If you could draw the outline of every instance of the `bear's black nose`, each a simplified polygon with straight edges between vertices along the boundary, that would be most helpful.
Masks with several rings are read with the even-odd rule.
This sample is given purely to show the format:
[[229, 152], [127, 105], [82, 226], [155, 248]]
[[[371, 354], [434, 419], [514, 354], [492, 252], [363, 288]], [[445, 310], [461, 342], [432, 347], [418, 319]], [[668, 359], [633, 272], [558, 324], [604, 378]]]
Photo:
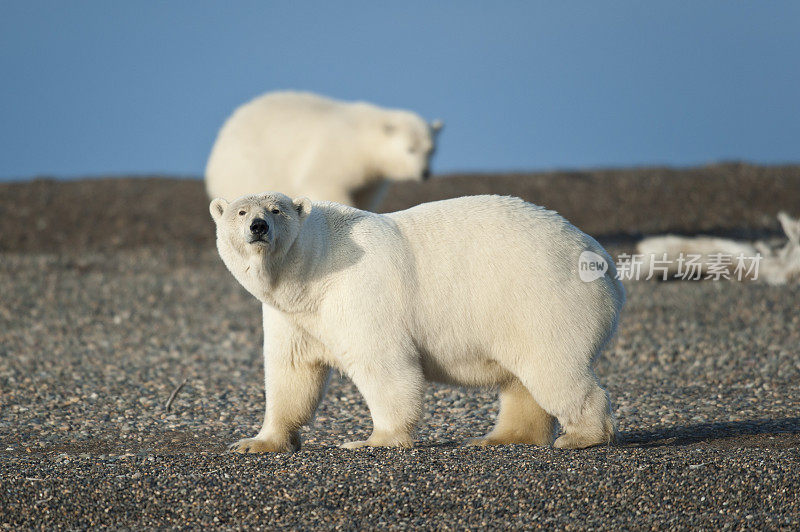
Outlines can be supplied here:
[[252, 234], [257, 235], [263, 235], [267, 233], [269, 228], [267, 222], [263, 219], [257, 218], [252, 221], [250, 226], [250, 230]]

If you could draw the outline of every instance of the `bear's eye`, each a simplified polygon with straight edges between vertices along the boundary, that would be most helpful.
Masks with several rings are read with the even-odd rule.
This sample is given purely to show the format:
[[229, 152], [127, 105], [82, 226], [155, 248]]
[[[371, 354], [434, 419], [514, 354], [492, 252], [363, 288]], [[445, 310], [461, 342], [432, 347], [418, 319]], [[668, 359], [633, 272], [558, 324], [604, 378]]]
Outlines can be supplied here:
[[271, 210], [272, 214], [280, 214], [280, 210], [278, 208], [274, 208]]
[[242, 210], [241, 210], [238, 212], [239, 216], [244, 216], [246, 213], [246, 211]]

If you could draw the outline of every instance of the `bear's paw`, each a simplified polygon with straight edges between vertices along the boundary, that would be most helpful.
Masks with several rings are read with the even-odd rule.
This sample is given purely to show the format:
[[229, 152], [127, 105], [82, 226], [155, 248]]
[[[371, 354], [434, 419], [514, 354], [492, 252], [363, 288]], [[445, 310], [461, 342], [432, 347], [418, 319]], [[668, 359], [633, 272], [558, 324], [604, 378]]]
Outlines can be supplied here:
[[409, 448], [413, 447], [413, 439], [407, 434], [393, 434], [375, 431], [367, 440], [347, 442], [341, 445], [342, 448], [352, 450], [368, 447], [382, 447]]
[[243, 454], [254, 453], [275, 453], [294, 452], [300, 449], [300, 445], [299, 439], [294, 439], [283, 442], [279, 442], [270, 439], [254, 438], [246, 438], [230, 445], [230, 451]]

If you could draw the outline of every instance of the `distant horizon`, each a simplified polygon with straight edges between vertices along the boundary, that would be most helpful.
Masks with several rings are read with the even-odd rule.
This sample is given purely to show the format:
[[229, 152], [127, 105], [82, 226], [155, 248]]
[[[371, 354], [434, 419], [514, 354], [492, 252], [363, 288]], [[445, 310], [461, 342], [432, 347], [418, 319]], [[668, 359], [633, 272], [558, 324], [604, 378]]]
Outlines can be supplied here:
[[[702, 163], [681, 165], [663, 164], [639, 164], [584, 167], [538, 168], [526, 169], [486, 170], [473, 170], [438, 172], [432, 174], [432, 179], [454, 176], [468, 175], [485, 176], [494, 174], [499, 175], [508, 175], [519, 174], [526, 175], [562, 173], [601, 172], [648, 170], [659, 169], [682, 170], [690, 170], [694, 168], [702, 168], [739, 165], [767, 168], [800, 166], [800, 161], [791, 161], [763, 163], [744, 160], [721, 160]], [[53, 181], [70, 181], [116, 179], [149, 179], [204, 180], [204, 175], [182, 174], [172, 174], [160, 172], [124, 172], [122, 173], [106, 173], [75, 175], [63, 175], [59, 176], [46, 174], [35, 175], [27, 177], [0, 179], [0, 184], [25, 183], [38, 180]]]
[[720, 0], [652, 4], [626, 0], [609, 5], [583, 0], [568, 3], [510, 2], [491, 6], [481, 1], [404, 2], [401, 6], [350, 0], [334, 3], [268, 3], [246, 0], [228, 4], [202, 0], [136, 4], [90, 0], [64, 3], [53, 0], [10, 0], [0, 4], [0, 102], [0, 181], [25, 181], [40, 176], [64, 179], [141, 174], [200, 177], [218, 129], [236, 107], [264, 92], [281, 89], [307, 90], [342, 100], [363, 100], [387, 107], [409, 109], [429, 120], [440, 118], [446, 123], [431, 168], [435, 174], [545, 171], [664, 166], [681, 168], [734, 160], [770, 166], [800, 159], [800, 2], [731, 3]]

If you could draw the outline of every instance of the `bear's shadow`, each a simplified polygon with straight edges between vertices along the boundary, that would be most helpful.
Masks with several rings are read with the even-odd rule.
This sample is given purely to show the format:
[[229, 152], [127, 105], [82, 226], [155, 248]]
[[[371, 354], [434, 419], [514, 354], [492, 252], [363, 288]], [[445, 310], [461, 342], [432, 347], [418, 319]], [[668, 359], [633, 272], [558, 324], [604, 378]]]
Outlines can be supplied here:
[[647, 448], [693, 446], [723, 448], [754, 447], [770, 447], [779, 448], [800, 447], [800, 416], [781, 419], [762, 419], [732, 422], [704, 423], [671, 427], [654, 431], [631, 431], [620, 434], [619, 446]]
[[[766, 419], [735, 422], [704, 423], [676, 426], [653, 431], [635, 431], [621, 432], [619, 442], [613, 447], [626, 448], [650, 448], [689, 447], [721, 449], [752, 448], [765, 448], [780, 449], [800, 447], [800, 417], [780, 419]], [[422, 440], [416, 443], [414, 447], [428, 449], [454, 449], [464, 446], [465, 440], [426, 441]]]

